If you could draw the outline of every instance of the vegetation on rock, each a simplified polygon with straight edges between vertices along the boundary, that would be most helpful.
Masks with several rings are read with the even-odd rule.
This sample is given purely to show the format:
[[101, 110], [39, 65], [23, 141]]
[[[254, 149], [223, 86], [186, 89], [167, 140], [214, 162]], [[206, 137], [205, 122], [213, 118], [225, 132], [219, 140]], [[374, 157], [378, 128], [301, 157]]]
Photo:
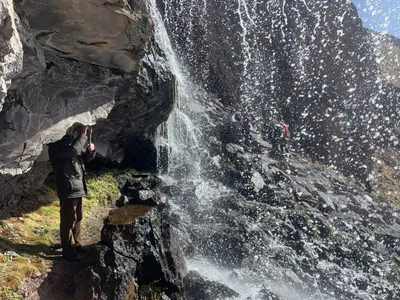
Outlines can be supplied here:
[[[23, 206], [7, 211], [0, 212], [0, 299], [20, 299], [17, 293], [22, 283], [25, 278], [38, 276], [49, 269], [52, 265], [52, 261], [47, 256], [49, 250], [59, 239], [59, 202], [55, 188], [54, 178], [50, 175], [42, 187], [27, 199]], [[87, 198], [83, 200], [84, 223], [87, 219], [95, 217], [96, 208], [109, 206], [111, 201], [117, 198], [120, 194], [114, 177], [120, 174], [136, 172], [132, 170], [113, 170], [104, 169], [93, 172], [89, 172], [87, 180], [89, 193]]]
[[377, 153], [375, 160], [374, 170], [373, 187], [373, 193], [376, 198], [381, 201], [385, 202], [390, 203], [400, 208], [400, 169], [399, 165], [400, 157], [400, 151], [393, 149], [387, 149], [381, 151]]

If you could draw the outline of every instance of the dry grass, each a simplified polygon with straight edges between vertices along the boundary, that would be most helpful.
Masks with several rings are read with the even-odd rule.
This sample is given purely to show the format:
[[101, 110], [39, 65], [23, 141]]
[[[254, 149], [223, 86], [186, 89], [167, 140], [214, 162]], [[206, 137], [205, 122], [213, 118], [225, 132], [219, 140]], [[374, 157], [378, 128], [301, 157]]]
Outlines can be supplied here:
[[[46, 253], [51, 245], [53, 245], [58, 237], [59, 227], [59, 201], [55, 189], [54, 179], [49, 177], [45, 184], [34, 194], [25, 201], [23, 207], [19, 207], [11, 211], [2, 211], [0, 215], [0, 299], [8, 300], [21, 298], [17, 293], [20, 288], [22, 283], [25, 278], [37, 276], [51, 268], [52, 262], [46, 258]], [[119, 192], [114, 180], [115, 176], [121, 173], [121, 171], [100, 171], [95, 174], [90, 175], [88, 179], [88, 185], [89, 193], [87, 199], [83, 200], [84, 219], [93, 218], [95, 217], [96, 208], [109, 205], [109, 201], [118, 196]], [[7, 251], [13, 251], [19, 255], [17, 257], [6, 255]]]
[[[0, 257], [0, 299], [18, 299], [15, 293], [21, 286], [23, 280], [28, 277], [37, 276], [48, 269], [51, 265], [51, 262], [45, 259], [45, 252], [54, 242], [52, 232], [58, 229], [59, 209], [58, 203], [55, 198], [53, 202], [34, 211], [29, 213], [23, 213], [18, 217], [10, 217], [2, 219], [0, 229], [0, 252], [2, 253]], [[19, 256], [4, 255], [9, 251], [14, 251]], [[39, 195], [36, 201], [41, 201], [46, 202]]]
[[373, 184], [374, 194], [377, 199], [381, 201], [388, 202], [400, 207], [400, 152], [397, 150], [391, 149], [387, 149], [377, 154], [374, 169], [374, 180]]

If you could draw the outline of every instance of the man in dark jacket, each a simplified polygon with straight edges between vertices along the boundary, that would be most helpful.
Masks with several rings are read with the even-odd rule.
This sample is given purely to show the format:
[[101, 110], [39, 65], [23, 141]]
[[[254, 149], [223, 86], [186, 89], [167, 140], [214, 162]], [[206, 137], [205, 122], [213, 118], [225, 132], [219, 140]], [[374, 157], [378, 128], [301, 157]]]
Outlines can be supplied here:
[[52, 166], [56, 176], [56, 181], [57, 193], [60, 200], [60, 233], [63, 255], [67, 260], [76, 261], [82, 259], [77, 252], [87, 252], [80, 243], [81, 231], [82, 209], [82, 197], [87, 195], [87, 190], [84, 163], [93, 159], [96, 153], [94, 145], [90, 143], [88, 145], [87, 136], [88, 127], [78, 123], [74, 123], [67, 131], [66, 135], [60, 140], [49, 145], [49, 155]]

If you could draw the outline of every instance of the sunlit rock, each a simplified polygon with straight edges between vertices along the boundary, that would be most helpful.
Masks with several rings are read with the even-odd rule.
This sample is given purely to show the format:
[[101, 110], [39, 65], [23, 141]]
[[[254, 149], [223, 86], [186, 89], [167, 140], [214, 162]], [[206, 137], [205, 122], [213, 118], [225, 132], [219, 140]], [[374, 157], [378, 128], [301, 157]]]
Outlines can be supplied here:
[[[42, 176], [21, 176], [26, 172], [37, 173], [35, 161], [46, 161], [46, 144], [60, 139], [65, 133], [67, 128], [75, 122], [94, 126], [93, 139], [98, 151], [98, 157], [111, 164], [137, 165], [138, 169], [154, 170], [156, 163], [154, 136], [157, 126], [167, 118], [172, 106], [173, 76], [165, 66], [165, 59], [153, 36], [154, 32], [153, 23], [145, 2], [111, 1], [105, 3], [101, 1], [10, 1], [2, 1], [0, 15], [2, 19], [0, 55], [1, 59], [0, 92], [1, 105], [0, 118], [0, 172], [4, 178], [0, 182], [8, 182], [8, 187], [0, 183], [0, 194], [8, 201], [17, 203], [23, 191], [14, 192], [25, 182], [10, 179], [9, 175], [19, 175], [29, 181], [26, 185], [39, 187], [49, 170], [43, 172]], [[146, 159], [137, 160], [132, 148], [143, 153], [154, 153]]]

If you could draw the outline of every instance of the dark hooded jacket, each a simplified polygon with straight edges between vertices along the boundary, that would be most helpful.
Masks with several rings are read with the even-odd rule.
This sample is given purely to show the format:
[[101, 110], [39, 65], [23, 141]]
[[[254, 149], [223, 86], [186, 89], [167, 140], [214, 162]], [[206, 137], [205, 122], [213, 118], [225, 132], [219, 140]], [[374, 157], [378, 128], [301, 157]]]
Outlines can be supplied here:
[[58, 198], [63, 199], [76, 198], [85, 196], [87, 192], [84, 162], [87, 162], [91, 160], [95, 157], [95, 151], [91, 152], [87, 151], [87, 136], [81, 133], [76, 139], [71, 135], [66, 135], [60, 140], [54, 143], [49, 144], [49, 157], [56, 176], [56, 183]]

